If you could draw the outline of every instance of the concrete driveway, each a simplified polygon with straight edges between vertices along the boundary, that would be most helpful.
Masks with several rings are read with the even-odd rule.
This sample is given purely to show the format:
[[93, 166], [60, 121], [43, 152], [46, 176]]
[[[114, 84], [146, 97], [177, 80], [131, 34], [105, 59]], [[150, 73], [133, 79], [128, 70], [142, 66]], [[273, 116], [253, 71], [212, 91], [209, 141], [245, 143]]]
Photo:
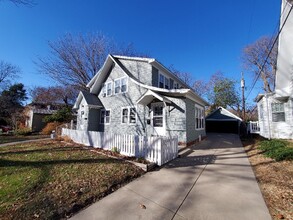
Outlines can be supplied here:
[[249, 220], [253, 219], [264, 220], [271, 219], [270, 215], [266, 206], [247, 157], [238, 136], [233, 134], [208, 134], [207, 139], [183, 152], [183, 157], [177, 158], [160, 169], [148, 173], [123, 187], [75, 215], [71, 219], [104, 219], [122, 219], [126, 220], [137, 219], [145, 219], [149, 220], [154, 219], [179, 219], [193, 219], [206, 220], [225, 219]]

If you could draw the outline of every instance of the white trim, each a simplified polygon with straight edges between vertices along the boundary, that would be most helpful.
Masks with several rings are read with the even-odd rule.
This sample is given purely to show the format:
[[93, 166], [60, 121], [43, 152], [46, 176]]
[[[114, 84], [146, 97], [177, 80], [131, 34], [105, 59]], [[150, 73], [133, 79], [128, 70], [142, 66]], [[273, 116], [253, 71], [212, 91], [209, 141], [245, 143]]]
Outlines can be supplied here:
[[[151, 103], [151, 125], [155, 133], [160, 136], [164, 136], [166, 132], [166, 121], [165, 106], [164, 102], [158, 102], [154, 103]], [[154, 113], [153, 108], [156, 106], [162, 106], [163, 110], [162, 108], [162, 127], [155, 127], [153, 123]]]
[[[195, 130], [204, 130], [205, 128], [205, 116], [204, 107], [197, 104], [195, 104], [195, 113], [194, 111], [195, 119]], [[198, 126], [197, 127], [198, 123], [197, 125], [197, 119], [201, 120], [200, 121], [200, 123], [201, 127], [197, 128]], [[200, 112], [199, 115], [200, 116], [202, 117], [198, 117], [198, 112]], [[196, 114], [197, 111], [197, 116]]]
[[[126, 76], [121, 77], [116, 79], [114, 79], [114, 95], [126, 93], [128, 92], [128, 78], [130, 77]], [[123, 93], [122, 90], [122, 79], [126, 78], [124, 79], [126, 79], [126, 89]], [[116, 81], [119, 81], [120, 83], [120, 92], [116, 93], [116, 89], [115, 84]]]
[[143, 93], [145, 94], [141, 96], [137, 102], [137, 104], [141, 104], [141, 101], [147, 96], [152, 96], [165, 103], [169, 103], [169, 104], [173, 102], [171, 101], [167, 98], [164, 96], [160, 95], [156, 93], [151, 90], [149, 90], [145, 93]]
[[[187, 86], [187, 89], [173, 89], [169, 90], [147, 85], [144, 84], [139, 82], [128, 75], [126, 71], [117, 63], [115, 59], [112, 55], [108, 55], [107, 59], [106, 60], [107, 66], [105, 63], [102, 68], [103, 72], [102, 70], [99, 75], [95, 78], [95, 82], [92, 82], [92, 79], [91, 81], [88, 85], [90, 86], [90, 91], [93, 93], [98, 93], [100, 90], [100, 81], [104, 79], [107, 73], [106, 69], [103, 68], [110, 68], [110, 61], [116, 65], [128, 76], [131, 81], [140, 86], [147, 89], [152, 89], [150, 90], [161, 92], [170, 93], [170, 95], [183, 95], [194, 101], [199, 103], [203, 105], [208, 105], [208, 103], [194, 92]], [[149, 62], [152, 66], [153, 65], [155, 64], [160, 66], [159, 70], [161, 69], [177, 81], [182, 83], [182, 85], [185, 85], [182, 80], [181, 80], [176, 76], [169, 71], [156, 61], [154, 59], [150, 59]]]

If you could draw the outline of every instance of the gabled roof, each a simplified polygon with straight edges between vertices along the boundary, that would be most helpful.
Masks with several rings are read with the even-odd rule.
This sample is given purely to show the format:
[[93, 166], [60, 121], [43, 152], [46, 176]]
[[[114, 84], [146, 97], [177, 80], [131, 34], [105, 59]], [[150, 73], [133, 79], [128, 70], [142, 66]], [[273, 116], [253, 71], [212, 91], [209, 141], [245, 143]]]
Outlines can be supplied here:
[[237, 120], [242, 121], [242, 119], [237, 116], [226, 109], [222, 107], [218, 107], [215, 111], [211, 112], [207, 117], [206, 115], [206, 120], [209, 121], [215, 120], [216, 121], [233, 121]]
[[97, 96], [86, 91], [80, 91], [76, 101], [73, 107], [73, 109], [78, 109], [80, 104], [82, 100], [83, 98], [89, 107], [97, 108], [101, 108], [103, 107], [102, 104]]
[[165, 103], [172, 103], [169, 99], [164, 96], [161, 95], [151, 90], [148, 90], [137, 102], [137, 104], [140, 104], [147, 105], [155, 98]]
[[[180, 94], [182, 96], [187, 97], [205, 106], [209, 104], [203, 99], [199, 96], [187, 85], [180, 79], [173, 74], [164, 66], [154, 59], [150, 58], [129, 57], [123, 56], [118, 56], [108, 55], [108, 56], [103, 66], [100, 70], [87, 85], [90, 89], [90, 93], [97, 94], [101, 90], [103, 82], [105, 81], [108, 74], [113, 66], [116, 65], [121, 68], [125, 75], [128, 76], [131, 81], [140, 86], [153, 91], [156, 92], [168, 93], [170, 95], [176, 95]], [[119, 59], [126, 59], [136, 61], [147, 62], [151, 65], [175, 78], [182, 84], [188, 88], [185, 89], [172, 89], [170, 90], [147, 85], [146, 85], [134, 77], [133, 74], [120, 63]]]

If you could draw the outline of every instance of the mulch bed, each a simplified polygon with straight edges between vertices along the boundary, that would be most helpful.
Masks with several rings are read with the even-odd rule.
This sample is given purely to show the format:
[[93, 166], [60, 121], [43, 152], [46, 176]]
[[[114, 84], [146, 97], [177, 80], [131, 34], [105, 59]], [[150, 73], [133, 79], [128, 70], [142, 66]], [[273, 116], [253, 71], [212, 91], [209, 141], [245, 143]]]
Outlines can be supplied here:
[[260, 150], [257, 149], [259, 141], [255, 139], [250, 139], [242, 142], [254, 171], [256, 177], [266, 203], [269, 209], [272, 219], [284, 219], [293, 220], [293, 161], [283, 161], [277, 162], [274, 160], [263, 156]]

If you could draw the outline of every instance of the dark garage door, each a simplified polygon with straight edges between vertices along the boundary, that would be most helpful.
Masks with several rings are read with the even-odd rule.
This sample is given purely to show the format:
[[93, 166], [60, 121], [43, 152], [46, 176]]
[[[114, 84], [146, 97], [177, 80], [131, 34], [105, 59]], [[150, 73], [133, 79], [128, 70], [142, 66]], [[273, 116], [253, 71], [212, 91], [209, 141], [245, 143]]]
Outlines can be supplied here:
[[225, 133], [233, 133], [238, 134], [238, 121], [206, 121], [206, 131], [208, 132]]

